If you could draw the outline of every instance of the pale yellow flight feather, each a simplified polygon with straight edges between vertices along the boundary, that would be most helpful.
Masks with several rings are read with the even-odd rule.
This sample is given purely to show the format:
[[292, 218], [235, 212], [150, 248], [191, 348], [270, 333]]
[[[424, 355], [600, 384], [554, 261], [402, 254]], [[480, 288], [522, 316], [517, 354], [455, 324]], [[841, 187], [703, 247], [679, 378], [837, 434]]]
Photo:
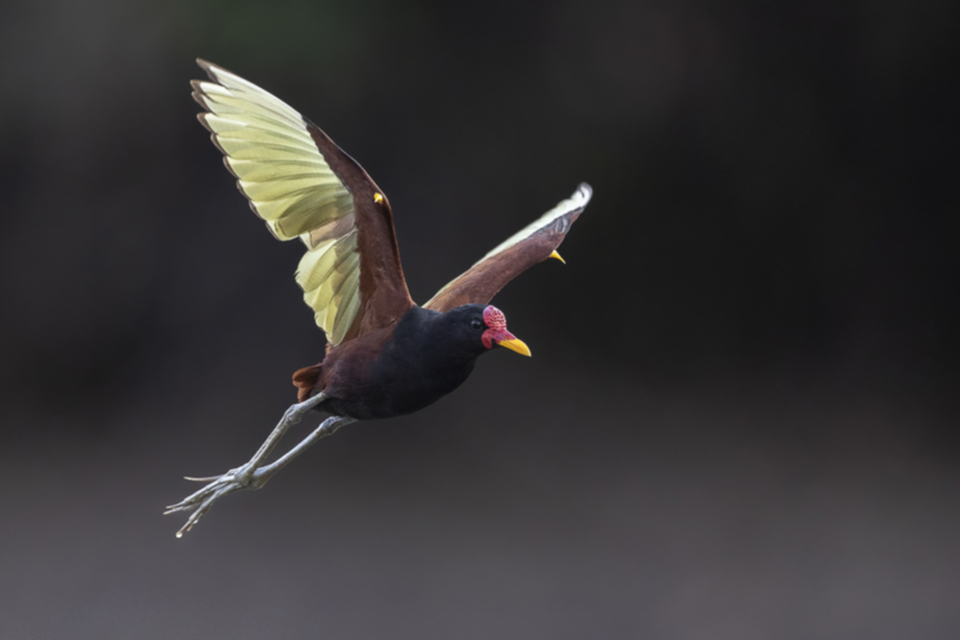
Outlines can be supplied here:
[[359, 280], [360, 261], [357, 244], [353, 197], [323, 158], [309, 132], [301, 114], [281, 100], [253, 84], [214, 65], [208, 67], [218, 82], [197, 82], [197, 96], [207, 110], [201, 117], [225, 157], [225, 163], [238, 179], [239, 187], [249, 200], [252, 208], [266, 223], [273, 235], [282, 241], [300, 237], [308, 248], [297, 269], [296, 280], [303, 290], [305, 302], [313, 309], [316, 322], [325, 332], [330, 343], [338, 345], [350, 328], [360, 307]]

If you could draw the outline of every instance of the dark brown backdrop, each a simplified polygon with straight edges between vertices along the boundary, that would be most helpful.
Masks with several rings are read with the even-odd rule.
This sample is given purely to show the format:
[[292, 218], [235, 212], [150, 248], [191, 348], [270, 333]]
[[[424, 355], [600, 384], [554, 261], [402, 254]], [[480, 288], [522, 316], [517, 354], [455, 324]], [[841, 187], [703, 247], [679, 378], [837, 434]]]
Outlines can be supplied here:
[[[0, 514], [0, 638], [837, 638], [956, 638], [960, 631], [960, 441], [957, 436], [958, 317], [957, 64], [957, 10], [950, 2], [592, 2], [468, 3], [394, 2], [15, 0], [0, 8]], [[324, 345], [292, 279], [300, 245], [276, 243], [247, 208], [199, 124], [188, 91], [200, 55], [272, 90], [313, 119], [365, 166], [390, 196], [410, 289], [420, 302], [493, 246], [588, 180], [597, 194], [561, 250], [569, 264], [540, 264], [495, 299], [535, 354], [529, 361], [503, 352], [486, 356], [464, 389], [413, 417], [351, 427], [318, 446], [259, 493], [228, 497], [182, 542], [172, 538], [182, 519], [159, 514], [192, 487], [178, 477], [219, 473], [246, 460], [294, 396], [289, 373], [316, 360]]]

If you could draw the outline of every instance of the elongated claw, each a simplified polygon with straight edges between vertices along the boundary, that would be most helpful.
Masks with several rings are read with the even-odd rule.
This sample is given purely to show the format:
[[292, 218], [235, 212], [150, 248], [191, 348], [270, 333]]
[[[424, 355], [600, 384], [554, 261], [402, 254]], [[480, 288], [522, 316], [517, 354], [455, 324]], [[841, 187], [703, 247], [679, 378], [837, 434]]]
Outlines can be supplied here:
[[223, 476], [192, 477], [188, 476], [184, 476], [185, 480], [193, 482], [210, 482], [214, 480], [218, 479]]
[[236, 491], [250, 488], [257, 489], [266, 481], [257, 482], [256, 474], [249, 464], [229, 471], [225, 474], [204, 479], [190, 478], [186, 479], [199, 481], [212, 480], [209, 484], [175, 504], [167, 507], [164, 515], [182, 511], [193, 511], [185, 524], [176, 534], [178, 538], [191, 529], [197, 522], [213, 505], [219, 498]]
[[[197, 524], [206, 512], [209, 511], [215, 502], [227, 494], [243, 488], [241, 485], [234, 483], [220, 486], [211, 492], [200, 504], [187, 520], [177, 533], [177, 538], [182, 538], [184, 533], [193, 529], [193, 525]], [[193, 502], [189, 504], [180, 503], [169, 508], [165, 513], [172, 513], [176, 511], [184, 511], [193, 507], [197, 503]]]

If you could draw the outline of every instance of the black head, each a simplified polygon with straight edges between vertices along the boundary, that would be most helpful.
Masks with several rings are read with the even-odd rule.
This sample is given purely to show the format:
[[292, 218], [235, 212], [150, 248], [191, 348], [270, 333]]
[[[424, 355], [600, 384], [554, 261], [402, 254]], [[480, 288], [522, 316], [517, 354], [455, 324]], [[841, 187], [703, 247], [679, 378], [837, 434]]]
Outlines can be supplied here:
[[444, 338], [449, 339], [451, 346], [456, 345], [477, 356], [499, 345], [524, 355], [530, 356], [529, 348], [506, 329], [506, 319], [501, 311], [492, 305], [466, 304], [444, 313], [438, 320]]
[[483, 346], [482, 335], [488, 329], [483, 319], [484, 305], [474, 304], [467, 304], [441, 314], [435, 321], [435, 339], [449, 355], [459, 355], [474, 358], [488, 350]]

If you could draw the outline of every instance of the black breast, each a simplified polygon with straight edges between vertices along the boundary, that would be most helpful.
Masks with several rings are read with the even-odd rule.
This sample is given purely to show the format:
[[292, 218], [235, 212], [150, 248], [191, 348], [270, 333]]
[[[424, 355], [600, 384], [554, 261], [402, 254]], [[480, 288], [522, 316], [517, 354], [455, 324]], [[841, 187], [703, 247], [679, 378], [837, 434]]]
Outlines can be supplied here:
[[403, 316], [374, 361], [352, 375], [344, 385], [331, 391], [335, 397], [324, 403], [323, 409], [339, 415], [345, 415], [360, 419], [386, 418], [411, 413], [430, 405], [462, 384], [472, 371], [477, 357], [486, 350], [478, 339], [472, 340], [455, 330], [455, 316], [414, 307]]

